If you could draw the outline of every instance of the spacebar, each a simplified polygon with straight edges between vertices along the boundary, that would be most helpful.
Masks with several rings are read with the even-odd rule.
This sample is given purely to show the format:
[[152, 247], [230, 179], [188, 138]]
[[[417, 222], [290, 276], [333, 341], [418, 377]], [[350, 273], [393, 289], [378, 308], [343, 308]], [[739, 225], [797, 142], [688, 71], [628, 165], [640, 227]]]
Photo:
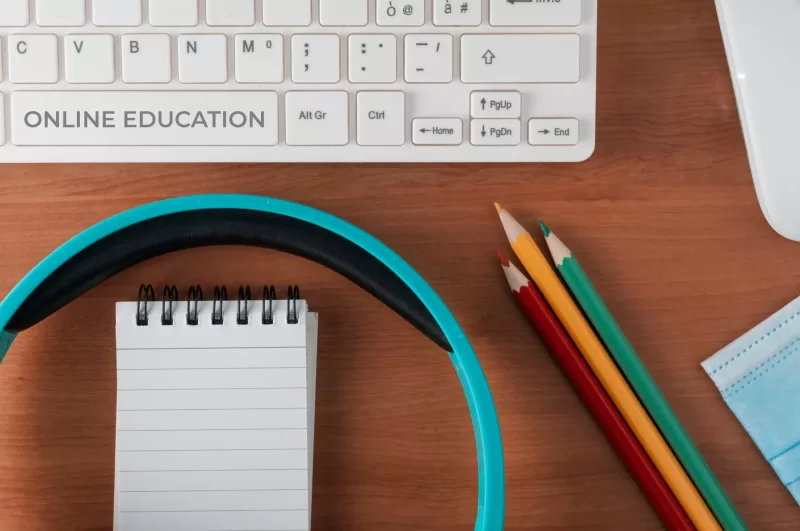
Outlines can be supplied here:
[[88, 91], [23, 91], [11, 93], [11, 142], [18, 146], [272, 146], [278, 144], [278, 95], [274, 92], [239, 91], [219, 92], [172, 91], [168, 92]]

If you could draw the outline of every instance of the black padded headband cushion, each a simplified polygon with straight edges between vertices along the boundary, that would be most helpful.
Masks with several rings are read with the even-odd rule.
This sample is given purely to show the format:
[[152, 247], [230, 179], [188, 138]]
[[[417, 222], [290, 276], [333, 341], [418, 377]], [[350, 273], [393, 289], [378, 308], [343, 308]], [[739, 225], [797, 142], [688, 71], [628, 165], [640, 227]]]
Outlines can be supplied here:
[[370, 293], [403, 317], [439, 346], [450, 352], [451, 347], [443, 332], [423, 303], [403, 281], [378, 259], [347, 239], [319, 226], [287, 216], [250, 210], [212, 209], [172, 214], [147, 220], [114, 233], [94, 243], [67, 261], [43, 282], [19, 308], [7, 325], [8, 331], [22, 331], [36, 324], [105, 280], [126, 269], [154, 257], [190, 248], [221, 245], [255, 246], [279, 250], [310, 259], [339, 273]]

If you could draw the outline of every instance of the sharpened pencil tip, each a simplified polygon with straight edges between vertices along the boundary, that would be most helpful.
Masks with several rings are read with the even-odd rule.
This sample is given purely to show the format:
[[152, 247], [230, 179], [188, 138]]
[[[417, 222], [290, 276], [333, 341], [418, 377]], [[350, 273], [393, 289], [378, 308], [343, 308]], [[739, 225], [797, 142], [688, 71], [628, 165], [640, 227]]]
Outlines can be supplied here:
[[509, 267], [510, 263], [507, 257], [498, 249], [496, 249], [496, 252], [499, 258], [502, 265], [506, 267]]
[[547, 225], [542, 221], [540, 219], [539, 224], [545, 236], [545, 237], [549, 237], [551, 233], [551, 231]]
[[498, 213], [498, 214], [502, 213], [503, 209], [501, 205], [499, 203], [495, 202], [494, 205]]

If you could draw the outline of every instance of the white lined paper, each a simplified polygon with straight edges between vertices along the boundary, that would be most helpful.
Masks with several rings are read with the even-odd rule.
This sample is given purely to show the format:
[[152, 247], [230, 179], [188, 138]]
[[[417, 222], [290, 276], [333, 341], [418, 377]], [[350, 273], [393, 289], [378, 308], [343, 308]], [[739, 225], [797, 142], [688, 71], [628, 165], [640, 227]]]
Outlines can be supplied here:
[[170, 471], [236, 470], [305, 470], [308, 466], [308, 453], [306, 448], [294, 450], [234, 450], [210, 452], [206, 451], [139, 451], [121, 452], [118, 455], [117, 467], [120, 472], [149, 470]]
[[274, 324], [262, 325], [260, 300], [248, 305], [248, 325], [236, 324], [236, 301], [224, 304], [223, 325], [211, 325], [212, 302], [198, 304], [198, 326], [186, 324], [186, 302], [174, 306], [174, 325], [161, 325], [161, 302], [149, 305], [147, 326], [136, 326], [136, 303], [117, 303], [117, 418], [114, 531], [230, 531], [306, 530], [310, 529], [317, 316], [307, 312], [304, 301], [298, 303], [299, 324], [288, 325], [286, 300], [275, 304]]
[[121, 520], [124, 529], [139, 529], [151, 531], [299, 531], [308, 529], [308, 511], [226, 511], [222, 512], [208, 511], [186, 512], [156, 512], [122, 513]]
[[117, 431], [124, 431], [150, 430], [148, 431], [168, 430], [272, 429], [295, 429], [308, 427], [306, 409], [247, 409], [245, 410], [196, 410], [174, 411], [117, 411]]
[[296, 408], [305, 409], [307, 405], [306, 387], [291, 389], [217, 389], [143, 390], [118, 390], [117, 397], [119, 411], [154, 410], [233, 409], [291, 409]]
[[276, 389], [295, 388], [306, 389], [306, 368], [217, 369], [170, 369], [148, 370], [119, 370], [117, 384], [119, 390], [157, 390], [180, 389], [235, 389], [272, 388]]
[[297, 490], [262, 490], [240, 491], [184, 491], [162, 492], [121, 492], [119, 498], [119, 512], [190, 511], [198, 506], [210, 511], [221, 510], [237, 511], [254, 510], [308, 510], [308, 498], [304, 489]]
[[192, 368], [196, 369], [235, 368], [253, 369], [262, 368], [306, 368], [306, 347], [291, 347], [257, 348], [236, 348], [226, 349], [226, 364], [221, 368], [215, 348], [204, 348], [186, 349], [182, 348], [158, 349], [118, 349], [118, 370], [151, 370]]
[[208, 451], [239, 450], [307, 449], [308, 433], [306, 429], [296, 430], [272, 429], [256, 429], [252, 430], [205, 430], [145, 431], [117, 431], [117, 453], [128, 451], [173, 451], [204, 450]]
[[[119, 491], [151, 492], [155, 490], [163, 491], [216, 490], [228, 491], [233, 490], [284, 490], [308, 489], [308, 479], [306, 470], [250, 470], [240, 471], [212, 470], [208, 471], [167, 471], [117, 472]], [[196, 510], [203, 510], [201, 506]]]

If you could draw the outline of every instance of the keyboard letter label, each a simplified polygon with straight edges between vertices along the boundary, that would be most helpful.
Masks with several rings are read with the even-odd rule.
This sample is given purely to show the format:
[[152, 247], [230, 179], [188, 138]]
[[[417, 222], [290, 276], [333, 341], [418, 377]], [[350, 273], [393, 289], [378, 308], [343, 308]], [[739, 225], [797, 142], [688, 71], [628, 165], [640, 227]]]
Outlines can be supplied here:
[[480, 26], [482, 18], [482, 9], [483, 5], [481, 0], [434, 0], [433, 17], [434, 24], [438, 26]]
[[11, 98], [11, 143], [20, 146], [272, 146], [278, 143], [278, 98], [275, 92], [238, 92], [234, 101], [221, 92], [43, 92], [15, 92]]
[[315, 92], [292, 91], [287, 93], [285, 98], [286, 112], [286, 141], [288, 145], [299, 146], [337, 146], [346, 145], [349, 140], [349, 126], [348, 93], [339, 91], [325, 92], [321, 91]]
[[59, 75], [58, 44], [56, 35], [12, 35], [8, 37], [9, 59], [9, 80], [13, 83], [57, 83]]
[[281, 34], [249, 35], [237, 35], [235, 42], [235, 72], [237, 83], [279, 83], [284, 80], [283, 53], [283, 38]]
[[425, 4], [424, 0], [377, 0], [377, 12], [376, 17], [378, 26], [422, 26], [425, 21]]

